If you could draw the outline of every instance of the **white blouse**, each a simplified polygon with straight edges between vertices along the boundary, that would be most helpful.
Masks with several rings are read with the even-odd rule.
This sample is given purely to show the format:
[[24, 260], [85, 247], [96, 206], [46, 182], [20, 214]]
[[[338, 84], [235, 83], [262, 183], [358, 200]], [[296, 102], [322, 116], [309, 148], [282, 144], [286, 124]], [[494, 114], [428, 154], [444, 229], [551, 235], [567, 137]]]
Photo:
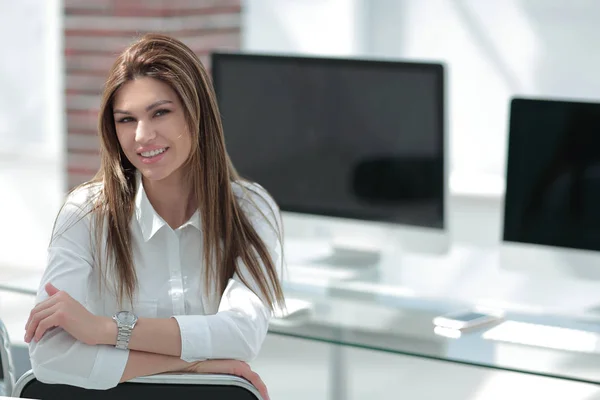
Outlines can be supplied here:
[[[240, 264], [240, 272], [255, 291], [245, 287], [237, 273], [229, 282], [224, 294], [219, 298], [215, 288], [208, 293], [204, 290], [204, 277], [202, 231], [199, 212], [195, 213], [184, 225], [174, 230], [157, 214], [150, 203], [138, 177], [138, 191], [135, 198], [135, 211], [131, 223], [134, 261], [139, 287], [134, 299], [132, 311], [140, 317], [159, 318], [174, 317], [178, 322], [181, 334], [181, 359], [188, 361], [211, 359], [236, 359], [248, 361], [256, 356], [266, 335], [271, 314], [264, 300], [255, 295], [260, 292], [244, 265]], [[70, 195], [58, 216], [54, 230], [56, 237], [49, 247], [47, 266], [37, 294], [37, 303], [47, 298], [44, 286], [49, 282], [85, 306], [93, 314], [111, 317], [120, 310], [111, 286], [106, 284], [99, 285], [100, 277], [94, 266], [95, 243], [91, 229], [93, 218], [91, 214], [82, 217], [89, 209], [89, 199], [100, 186], [78, 190]], [[48, 331], [38, 343], [31, 342], [29, 348], [33, 370], [36, 378], [45, 383], [59, 383], [93, 389], [107, 389], [117, 385], [126, 365], [129, 352], [105, 345], [90, 346], [79, 342], [61, 328]], [[258, 184], [235, 183], [231, 185], [238, 201], [267, 247], [281, 277], [283, 265], [280, 243], [281, 221], [277, 205]]]

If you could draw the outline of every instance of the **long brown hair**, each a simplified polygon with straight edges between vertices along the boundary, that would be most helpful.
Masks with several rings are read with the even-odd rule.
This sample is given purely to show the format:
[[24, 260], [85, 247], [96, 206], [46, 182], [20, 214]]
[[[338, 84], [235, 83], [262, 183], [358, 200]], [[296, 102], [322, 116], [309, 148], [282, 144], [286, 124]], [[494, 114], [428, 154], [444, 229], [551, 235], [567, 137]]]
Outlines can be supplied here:
[[[111, 262], [96, 262], [97, 267], [110, 269], [104, 272], [115, 276], [118, 302], [126, 298], [132, 301], [138, 283], [133, 261], [132, 235], [129, 227], [134, 210], [134, 199], [137, 187], [136, 170], [126, 157], [117, 139], [112, 107], [115, 94], [124, 83], [140, 77], [150, 77], [168, 84], [177, 94], [182, 104], [189, 131], [192, 136], [192, 151], [185, 165], [186, 175], [201, 216], [203, 234], [204, 262], [206, 266], [206, 291], [215, 283], [219, 294], [223, 293], [230, 278], [237, 273], [245, 284], [251, 287], [239, 271], [238, 262], [241, 261], [259, 290], [257, 294], [267, 301], [271, 309], [284, 305], [284, 297], [277, 270], [267, 248], [233, 193], [232, 183], [241, 180], [232, 164], [225, 147], [223, 130], [215, 94], [209, 74], [193, 51], [180, 41], [160, 34], [146, 34], [128, 47], [116, 60], [111, 69], [104, 88], [99, 115], [98, 127], [101, 145], [101, 167], [94, 179], [86, 184], [101, 183], [102, 188], [93, 208], [97, 249], [103, 248], [102, 241], [106, 241], [106, 256]], [[273, 227], [282, 246], [282, 232], [275, 223]]]

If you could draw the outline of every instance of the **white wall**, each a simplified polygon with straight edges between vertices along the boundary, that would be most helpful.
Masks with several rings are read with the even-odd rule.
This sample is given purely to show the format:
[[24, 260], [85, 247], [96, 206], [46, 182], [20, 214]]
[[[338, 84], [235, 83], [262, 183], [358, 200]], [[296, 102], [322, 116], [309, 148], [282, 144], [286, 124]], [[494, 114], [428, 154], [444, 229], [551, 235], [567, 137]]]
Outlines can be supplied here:
[[48, 241], [54, 219], [62, 198], [65, 174], [63, 165], [64, 141], [62, 22], [62, 5], [60, 0], [22, 0], [18, 1], [0, 0], [0, 36], [4, 37], [0, 69], [0, 219], [3, 223], [0, 232], [0, 269], [6, 270], [11, 267], [19, 271], [28, 268], [43, 269]]
[[0, 65], [0, 136], [2, 140], [1, 152], [25, 157], [55, 160], [59, 157], [62, 147], [58, 121], [62, 113], [60, 98], [62, 89], [58, 89], [62, 81], [58, 73], [62, 65], [59, 46], [62, 33], [59, 25], [61, 8], [59, 0], [42, 1], [34, 0], [25, 0], [17, 2], [6, 0], [0, 0], [0, 35], [8, 39], [3, 42], [3, 56]]
[[327, 55], [353, 55], [363, 51], [364, 37], [363, 23], [366, 8], [364, 0], [319, 0], [297, 1], [263, 0], [245, 0], [243, 4], [243, 28], [242, 47], [247, 50], [262, 52], [316, 54]]

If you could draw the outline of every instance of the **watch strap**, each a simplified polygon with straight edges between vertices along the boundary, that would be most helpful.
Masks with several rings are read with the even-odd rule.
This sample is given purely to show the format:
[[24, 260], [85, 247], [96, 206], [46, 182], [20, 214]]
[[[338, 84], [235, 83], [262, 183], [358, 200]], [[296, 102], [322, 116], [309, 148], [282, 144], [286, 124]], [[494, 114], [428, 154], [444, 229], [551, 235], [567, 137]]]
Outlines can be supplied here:
[[116, 344], [116, 348], [124, 350], [127, 350], [131, 336], [132, 332], [132, 327], [127, 325], [122, 324], [117, 321], [118, 332], [117, 337]]

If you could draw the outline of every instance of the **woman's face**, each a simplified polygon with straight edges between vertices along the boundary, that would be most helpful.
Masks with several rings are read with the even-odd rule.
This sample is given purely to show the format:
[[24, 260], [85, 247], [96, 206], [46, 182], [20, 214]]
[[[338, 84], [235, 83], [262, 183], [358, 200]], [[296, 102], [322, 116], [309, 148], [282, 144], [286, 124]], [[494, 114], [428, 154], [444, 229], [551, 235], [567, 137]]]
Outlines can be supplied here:
[[190, 154], [192, 148], [191, 135], [186, 124], [183, 107], [176, 93], [168, 84], [152, 78], [144, 77], [126, 82], [117, 92], [113, 102], [113, 112], [118, 140], [127, 158], [142, 174], [144, 178], [154, 181], [169, 179], [181, 179], [182, 175], [180, 170]]

